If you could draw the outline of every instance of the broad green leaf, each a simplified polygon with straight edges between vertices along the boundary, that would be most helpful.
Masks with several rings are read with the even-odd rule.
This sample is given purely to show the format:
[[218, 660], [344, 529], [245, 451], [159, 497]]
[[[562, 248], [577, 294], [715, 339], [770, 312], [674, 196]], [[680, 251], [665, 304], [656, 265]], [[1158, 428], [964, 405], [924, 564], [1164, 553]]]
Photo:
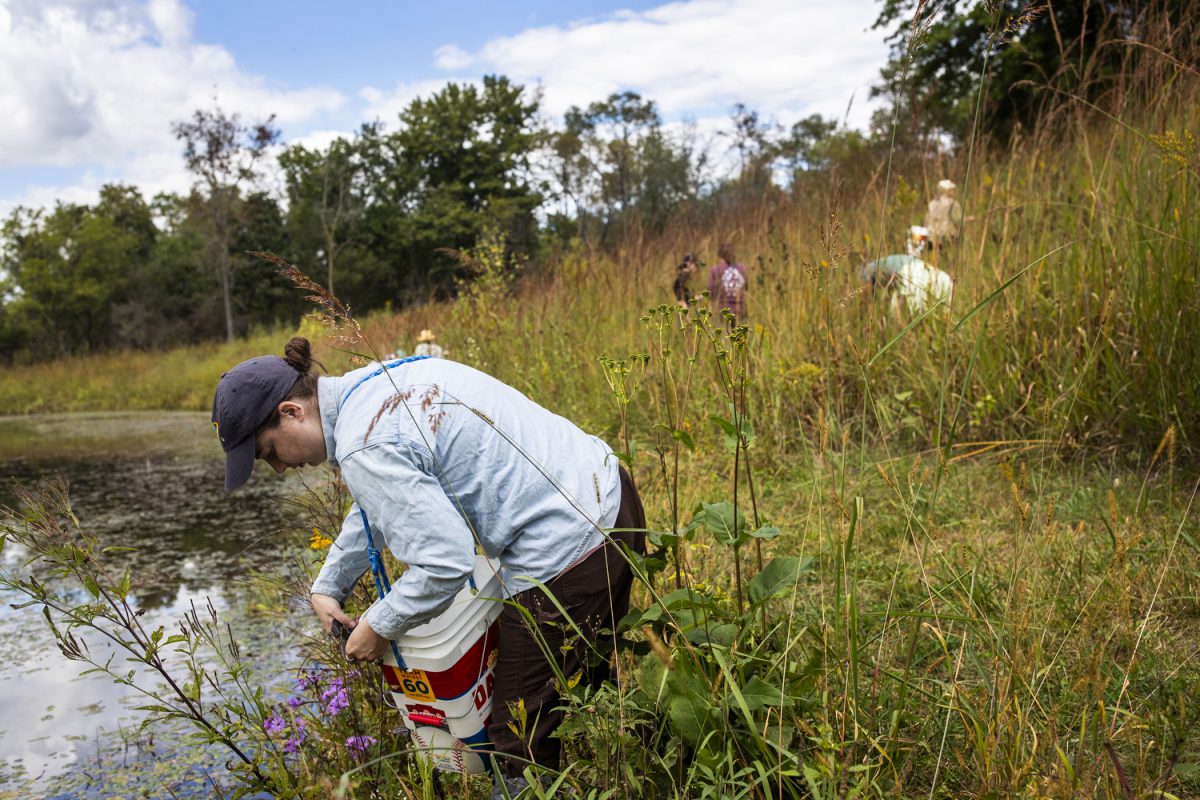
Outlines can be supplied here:
[[617, 631], [622, 632], [627, 631], [639, 626], [643, 621], [643, 617], [646, 612], [642, 609], [634, 607], [629, 610], [621, 619], [617, 625]]
[[803, 558], [791, 556], [775, 557], [763, 570], [751, 580], [748, 586], [748, 594], [751, 604], [756, 606], [777, 595], [790, 591], [802, 574], [813, 569], [814, 562], [813, 558]]
[[[710, 415], [709, 419], [720, 428], [724, 436], [726, 446], [732, 449], [738, 442], [739, 427], [728, 419], [715, 415]], [[743, 413], [740, 423], [740, 429], [741, 437], [748, 447], [754, 439], [754, 432], [753, 427], [748, 418]], [[736, 416], [733, 412], [734, 408], [730, 407], [731, 415]]]
[[728, 648], [732, 645], [736, 638], [737, 628], [730, 623], [714, 624], [696, 624], [686, 630], [685, 635], [689, 642], [696, 645], [710, 644]]
[[727, 437], [735, 438], [737, 434], [737, 430], [733, 423], [728, 420], [717, 415], [710, 415], [709, 419], [717, 425]]
[[639, 625], [659, 621], [663, 616], [663, 610], [661, 605], [655, 604], [645, 610], [635, 624]]
[[669, 674], [667, 684], [670, 695], [668, 702], [668, 715], [675, 730], [684, 740], [692, 744], [698, 744], [712, 730], [715, 723], [716, 710], [711, 703], [707, 689], [707, 684], [691, 676], [677, 658], [676, 669]]
[[665, 568], [667, 564], [667, 550], [661, 549], [646, 555], [642, 555], [633, 551], [625, 544], [621, 543], [625, 556], [637, 575], [651, 577]]
[[751, 710], [758, 710], [764, 707], [780, 707], [781, 698], [785, 699], [778, 686], [774, 686], [755, 675], [741, 687], [741, 692], [745, 701]]
[[658, 547], [673, 547], [678, 543], [679, 537], [671, 532], [651, 530], [647, 532], [647, 540], [652, 544]]
[[673, 428], [661, 423], [654, 426], [657, 429], [661, 429], [667, 432], [672, 439], [684, 445], [691, 452], [695, 452], [695, 444], [692, 436], [686, 430]]
[[662, 598], [661, 603], [666, 609], [673, 610], [687, 608], [697, 608], [712, 609], [716, 607], [714, 601], [708, 596], [689, 588], [685, 587], [670, 592]]
[[781, 535], [781, 530], [777, 527], [773, 525], [765, 525], [749, 533], [751, 538], [766, 539], [773, 539]]
[[719, 543], [729, 545], [743, 543], [748, 537], [745, 527], [745, 517], [739, 508], [736, 514], [736, 524], [733, 504], [726, 501], [716, 503], [698, 505], [687, 529], [691, 531], [701, 527], [708, 530]]
[[623, 452], [619, 452], [614, 450], [612, 454], [623, 464], [627, 467], [632, 468], [634, 458], [633, 454]]
[[646, 698], [656, 702], [660, 697], [665, 688], [665, 667], [655, 654], [651, 653], [642, 658], [637, 671], [637, 687]]

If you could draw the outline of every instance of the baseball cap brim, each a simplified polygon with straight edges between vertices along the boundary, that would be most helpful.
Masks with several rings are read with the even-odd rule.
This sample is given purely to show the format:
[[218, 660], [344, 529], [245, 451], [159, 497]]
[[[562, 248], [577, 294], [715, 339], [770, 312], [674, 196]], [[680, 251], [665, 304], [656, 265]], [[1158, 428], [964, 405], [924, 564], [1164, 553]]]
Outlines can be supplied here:
[[240, 487], [248, 481], [253, 471], [256, 452], [256, 443], [255, 436], [251, 435], [226, 452], [225, 489], [231, 491]]

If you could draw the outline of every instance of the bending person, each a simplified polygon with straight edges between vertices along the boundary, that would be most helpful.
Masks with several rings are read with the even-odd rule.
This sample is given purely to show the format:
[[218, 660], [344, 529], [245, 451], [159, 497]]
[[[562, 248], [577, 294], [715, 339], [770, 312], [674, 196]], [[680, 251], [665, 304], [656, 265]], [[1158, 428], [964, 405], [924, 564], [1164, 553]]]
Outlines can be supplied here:
[[[434, 357], [371, 365], [337, 377], [319, 377], [313, 372], [309, 341], [296, 337], [285, 348], [286, 357], [262, 356], [243, 362], [222, 376], [214, 396], [213, 419], [226, 454], [226, 489], [236, 489], [250, 478], [256, 458], [278, 471], [329, 462], [339, 470], [355, 502], [313, 586], [311, 603], [326, 631], [336, 621], [353, 630], [345, 647], [348, 658], [369, 660], [382, 656], [390, 639], [436, 616], [450, 604], [473, 570], [476, 548], [499, 560], [510, 597], [530, 611], [539, 630], [529, 630], [519, 611], [507, 605], [502, 613], [490, 736], [499, 766], [519, 788], [525, 759], [552, 770], [559, 766], [560, 740], [551, 735], [562, 719], [556, 682], [539, 637], [566, 676], [581, 671], [594, 686], [608, 677], [608, 666], [587, 669], [586, 643], [568, 635], [558, 607], [564, 607], [591, 642], [626, 613], [633, 575], [616, 541], [644, 554], [644, 510], [635, 488], [608, 445], [496, 379], [464, 365]], [[373, 532], [407, 568], [388, 593], [355, 620], [341, 606], [369, 565], [360, 507], [365, 511]], [[524, 742], [511, 729], [512, 707], [522, 700], [529, 723]], [[636, 530], [604, 533], [611, 527]]]

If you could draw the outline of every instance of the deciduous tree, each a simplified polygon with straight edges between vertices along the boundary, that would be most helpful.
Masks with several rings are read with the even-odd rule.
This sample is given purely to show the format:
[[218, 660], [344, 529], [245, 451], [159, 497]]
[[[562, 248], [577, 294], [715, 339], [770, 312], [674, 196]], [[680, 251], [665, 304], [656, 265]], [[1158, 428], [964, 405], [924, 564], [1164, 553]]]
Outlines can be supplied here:
[[238, 114], [228, 115], [218, 107], [211, 110], [196, 110], [190, 120], [174, 123], [171, 130], [184, 145], [184, 156], [188, 169], [197, 177], [198, 187], [206, 201], [209, 257], [218, 277], [224, 314], [226, 339], [232, 341], [235, 335], [232, 295], [232, 262], [230, 250], [239, 198], [242, 189], [257, 180], [259, 164], [270, 146], [277, 141], [280, 132], [272, 126], [274, 116], [258, 124], [244, 124]]

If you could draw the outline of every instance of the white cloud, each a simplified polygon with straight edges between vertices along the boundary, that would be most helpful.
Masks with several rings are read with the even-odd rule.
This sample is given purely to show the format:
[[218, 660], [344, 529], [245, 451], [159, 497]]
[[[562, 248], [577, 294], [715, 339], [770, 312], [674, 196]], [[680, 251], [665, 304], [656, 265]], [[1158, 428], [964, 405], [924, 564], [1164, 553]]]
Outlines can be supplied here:
[[447, 70], [456, 70], [463, 69], [471, 65], [472, 57], [462, 49], [453, 44], [449, 44], [438, 47], [434, 54], [435, 65], [440, 69]]
[[301, 136], [292, 138], [285, 143], [289, 146], [302, 146], [310, 150], [323, 151], [339, 138], [349, 140], [353, 139], [355, 135], [354, 131], [330, 129], [320, 129], [311, 131]]
[[[169, 129], [172, 122], [188, 118], [195, 109], [211, 107], [215, 98], [223, 110], [253, 121], [274, 112], [280, 125], [296, 124], [336, 110], [345, 102], [342, 94], [329, 88], [281, 89], [241, 70], [225, 48], [193, 42], [191, 12], [177, 0], [0, 0], [0, 109], [0, 166], [80, 167], [89, 170], [78, 186], [54, 190], [60, 198], [98, 189], [97, 181], [120, 180], [139, 184], [148, 192], [191, 185], [182, 163], [181, 148]], [[20, 202], [35, 203], [48, 187], [30, 187]]]
[[792, 121], [813, 112], [842, 119], [852, 95], [855, 99], [848, 122], [863, 127], [869, 118], [868, 92], [888, 54], [881, 32], [868, 30], [878, 11], [876, 0], [843, 0], [835, 3], [804, 0], [693, 0], [670, 3], [642, 12], [625, 11], [572, 25], [538, 27], [487, 42], [477, 53], [467, 54], [451, 44], [438, 50], [462, 55], [461, 60], [488, 72], [502, 73], [519, 82], [544, 86], [544, 110], [557, 118], [571, 105], [585, 105], [617, 91], [632, 90], [656, 101], [667, 119], [725, 113], [738, 101], [768, 117]]
[[190, 36], [191, 31], [192, 15], [189, 9], [182, 6], [174, 0], [150, 0], [147, 10], [148, 15], [160, 37], [164, 45], [174, 47], [185, 46]]
[[0, 167], [60, 167], [75, 176], [54, 187], [49, 179], [0, 200], [0, 217], [15, 204], [42, 205], [60, 199], [90, 203], [105, 182], [122, 181], [139, 185], [145, 193], [185, 190], [191, 183], [169, 124], [217, 102], [251, 122], [272, 111], [294, 141], [325, 147], [351, 120], [380, 120], [394, 129], [397, 115], [416, 96], [428, 96], [452, 80], [478, 85], [481, 73], [498, 73], [543, 92], [543, 114], [555, 125], [568, 107], [598, 101], [616, 91], [633, 90], [656, 102], [668, 123], [692, 120], [699, 140], [711, 142], [713, 159], [721, 159], [729, 144], [716, 131], [728, 128], [728, 111], [737, 101], [786, 126], [811, 112], [842, 118], [852, 95], [851, 125], [864, 126], [870, 115], [868, 92], [888, 54], [880, 32], [868, 30], [877, 13], [877, 0], [685, 0], [638, 12], [624, 11], [562, 25], [532, 27], [514, 35], [492, 39], [472, 53], [451, 42], [437, 48], [429, 68], [442, 74], [360, 89], [351, 109], [341, 92], [321, 87], [288, 90], [242, 70], [226, 48], [194, 40], [192, 12], [179, 0], [0, 0]]

